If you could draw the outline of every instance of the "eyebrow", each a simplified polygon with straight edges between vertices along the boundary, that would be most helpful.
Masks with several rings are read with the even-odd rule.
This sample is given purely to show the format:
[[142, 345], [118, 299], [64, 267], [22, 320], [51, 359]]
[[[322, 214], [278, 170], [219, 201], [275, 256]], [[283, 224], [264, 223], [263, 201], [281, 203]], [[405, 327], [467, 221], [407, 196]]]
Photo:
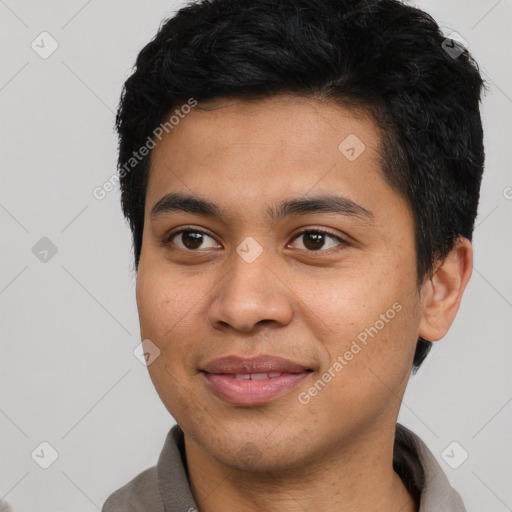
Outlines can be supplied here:
[[[273, 207], [268, 207], [266, 211], [268, 218], [276, 223], [289, 216], [298, 216], [316, 213], [329, 213], [358, 218], [372, 224], [375, 218], [371, 212], [347, 197], [327, 194], [328, 195], [306, 196], [287, 199], [282, 201]], [[169, 193], [161, 198], [153, 207], [149, 216], [153, 221], [159, 216], [174, 212], [183, 212], [217, 218], [225, 220], [228, 216], [223, 209], [211, 201], [195, 196], [178, 193]]]

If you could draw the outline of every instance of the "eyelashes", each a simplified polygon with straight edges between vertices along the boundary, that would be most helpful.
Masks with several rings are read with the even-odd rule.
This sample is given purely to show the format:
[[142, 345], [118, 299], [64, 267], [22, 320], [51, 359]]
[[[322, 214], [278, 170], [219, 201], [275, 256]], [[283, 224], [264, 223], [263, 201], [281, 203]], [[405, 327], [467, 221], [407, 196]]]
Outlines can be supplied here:
[[[308, 247], [302, 242], [304, 249], [309, 252], [327, 252], [323, 246], [324, 241], [327, 239], [333, 240], [338, 242], [337, 246], [338, 245], [347, 245], [347, 242], [338, 236], [327, 230], [323, 228], [315, 228], [313, 229], [310, 228], [302, 230], [293, 237], [293, 241], [298, 240], [306, 235], [310, 236], [313, 235], [317, 235], [309, 239], [308, 243], [313, 241], [313, 244], [320, 242], [322, 245], [322, 247], [312, 249]], [[333, 247], [331, 247], [326, 250], [333, 249]]]
[[[179, 251], [192, 253], [201, 251], [207, 249], [218, 248], [219, 244], [216, 241], [214, 236], [204, 230], [192, 227], [185, 227], [168, 234], [163, 240], [162, 245], [174, 251]], [[326, 229], [321, 227], [306, 228], [293, 235], [291, 241], [287, 244], [287, 248], [293, 243], [298, 240], [303, 239], [300, 250], [310, 253], [323, 253], [327, 252], [332, 253], [334, 248], [338, 250], [350, 244], [346, 240]], [[325, 247], [329, 240], [335, 243], [329, 247]], [[204, 247], [204, 244], [208, 244], [208, 240], [211, 240], [209, 247]]]

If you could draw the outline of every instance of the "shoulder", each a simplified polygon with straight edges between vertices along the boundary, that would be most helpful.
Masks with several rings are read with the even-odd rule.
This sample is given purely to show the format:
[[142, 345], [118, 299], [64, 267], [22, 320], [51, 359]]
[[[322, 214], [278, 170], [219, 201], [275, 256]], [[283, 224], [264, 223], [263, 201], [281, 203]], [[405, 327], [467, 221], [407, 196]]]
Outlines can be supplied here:
[[10, 507], [8, 503], [0, 499], [0, 512], [11, 512], [12, 509]]
[[161, 496], [158, 483], [157, 468], [154, 466], [139, 474], [122, 487], [114, 492], [108, 497], [103, 506], [101, 512], [165, 512], [164, 505]]
[[[104, 503], [101, 512], [164, 512], [174, 510], [186, 510], [193, 507], [194, 502], [188, 482], [185, 462], [184, 445], [184, 433], [176, 423], [169, 431], [159, 457], [157, 464], [140, 473], [122, 487], [111, 494]], [[183, 504], [189, 504], [186, 508]]]

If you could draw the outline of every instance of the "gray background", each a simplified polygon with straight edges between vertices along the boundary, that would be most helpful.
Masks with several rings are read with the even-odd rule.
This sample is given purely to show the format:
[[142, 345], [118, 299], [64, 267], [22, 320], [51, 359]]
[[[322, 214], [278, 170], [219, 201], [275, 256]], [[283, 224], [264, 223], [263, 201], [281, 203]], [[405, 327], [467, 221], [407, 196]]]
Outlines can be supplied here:
[[[42, 2], [0, 1], [0, 38], [2, 61], [0, 72], [1, 161], [0, 220], [2, 226], [0, 292], [2, 334], [0, 360], [0, 492], [17, 512], [98, 511], [108, 494], [148, 467], [155, 464], [167, 432], [174, 422], [156, 395], [146, 369], [132, 354], [140, 340], [134, 292], [130, 233], [121, 214], [117, 189], [100, 202], [91, 193], [115, 172], [117, 140], [112, 127], [121, 88], [140, 49], [154, 36], [162, 19], [180, 4], [171, 1], [57, 0]], [[470, 512], [512, 510], [511, 463], [512, 400], [511, 377], [512, 284], [511, 263], [512, 174], [510, 166], [512, 95], [511, 47], [512, 1], [457, 1], [433, 0], [413, 2], [433, 15], [447, 33], [454, 29], [463, 36], [492, 86], [483, 103], [487, 161], [476, 233], [474, 273], [458, 316], [449, 334], [438, 344], [417, 376], [411, 379], [399, 420], [419, 434], [433, 451], [456, 488], [462, 493]], [[60, 46], [45, 60], [30, 46], [43, 30], [49, 32]], [[469, 453], [468, 460], [453, 470], [441, 454], [454, 440], [459, 444], [450, 453], [452, 465], [461, 459], [462, 449]], [[35, 463], [50, 460], [51, 450], [39, 444], [46, 440], [60, 455], [47, 470]], [[57, 247], [57, 254], [43, 254], [45, 236]]]

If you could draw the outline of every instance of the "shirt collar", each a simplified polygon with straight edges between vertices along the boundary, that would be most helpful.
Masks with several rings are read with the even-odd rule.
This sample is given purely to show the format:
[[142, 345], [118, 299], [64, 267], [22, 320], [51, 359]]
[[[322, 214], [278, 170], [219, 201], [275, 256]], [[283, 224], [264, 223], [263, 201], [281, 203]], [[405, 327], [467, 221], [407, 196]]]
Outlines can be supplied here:
[[397, 424], [395, 442], [394, 465], [399, 461], [408, 469], [398, 473], [412, 494], [419, 491], [420, 507], [419, 512], [437, 512], [441, 510], [445, 512], [467, 512], [460, 496], [451, 486], [446, 475], [434, 456], [422, 440], [415, 434], [404, 426]]

